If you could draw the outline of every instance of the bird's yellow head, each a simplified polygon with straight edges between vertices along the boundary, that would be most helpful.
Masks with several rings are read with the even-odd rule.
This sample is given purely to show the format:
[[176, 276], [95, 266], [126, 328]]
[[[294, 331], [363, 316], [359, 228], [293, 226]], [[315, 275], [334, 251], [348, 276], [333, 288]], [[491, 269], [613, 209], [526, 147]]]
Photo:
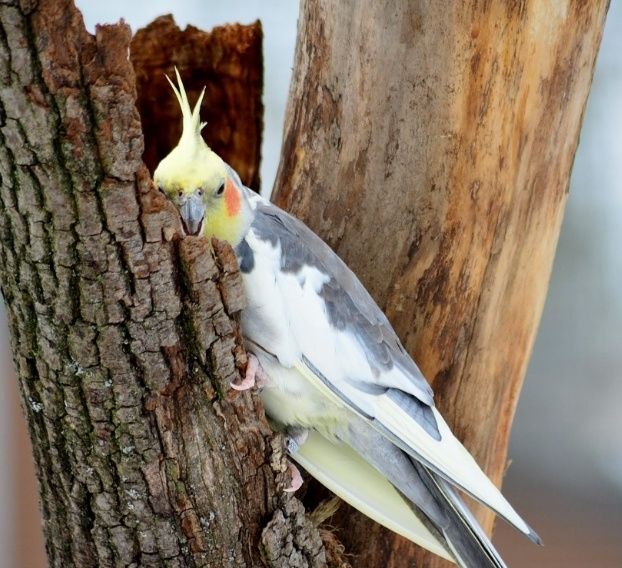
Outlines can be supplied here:
[[175, 205], [179, 211], [186, 234], [214, 237], [228, 241], [234, 246], [241, 240], [248, 225], [250, 210], [242, 185], [234, 171], [215, 153], [210, 149], [201, 136], [201, 131], [205, 124], [200, 121], [200, 108], [204, 93], [203, 91], [193, 109], [189, 105], [187, 94], [176, 68], [177, 87], [167, 77], [181, 108], [183, 120], [183, 130], [178, 144], [159, 164], [154, 173], [154, 183]]

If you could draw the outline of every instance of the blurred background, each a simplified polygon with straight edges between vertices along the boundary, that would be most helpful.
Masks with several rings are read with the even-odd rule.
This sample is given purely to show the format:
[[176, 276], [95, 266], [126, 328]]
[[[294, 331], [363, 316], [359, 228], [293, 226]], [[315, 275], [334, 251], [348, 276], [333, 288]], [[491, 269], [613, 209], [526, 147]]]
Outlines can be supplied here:
[[[571, 188], [549, 292], [535, 348], [516, 415], [510, 449], [511, 464], [504, 483], [504, 492], [543, 537], [546, 547], [535, 547], [499, 522], [493, 538], [510, 566], [622, 568], [622, 136], [622, 2], [611, 3], [571, 182]], [[190, 23], [204, 29], [230, 22], [250, 23], [259, 17], [264, 27], [265, 91], [265, 129], [261, 177], [263, 188], [272, 188], [278, 162], [284, 113], [295, 44], [298, 3], [294, 0], [239, 0], [208, 4], [203, 0], [128, 2], [124, 0], [77, 0], [90, 32], [98, 22], [114, 22], [123, 17], [135, 31], [160, 15], [172, 12], [180, 28]], [[6, 397], [0, 397], [0, 454], [7, 458], [0, 461], [0, 567], [37, 568], [45, 566], [35, 483], [25, 423], [21, 413], [2, 310], [0, 318], [0, 366], [6, 378]]]

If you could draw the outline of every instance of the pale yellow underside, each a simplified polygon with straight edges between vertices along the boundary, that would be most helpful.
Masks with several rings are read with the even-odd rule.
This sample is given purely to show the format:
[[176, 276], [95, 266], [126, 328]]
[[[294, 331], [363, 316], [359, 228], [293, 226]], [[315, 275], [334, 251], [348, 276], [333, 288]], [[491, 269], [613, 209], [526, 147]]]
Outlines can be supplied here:
[[291, 457], [315, 478], [342, 499], [380, 524], [444, 558], [453, 561], [444, 548], [413, 512], [410, 507], [391, 484], [375, 469], [359, 456], [353, 449], [346, 445], [329, 441], [317, 432], [310, 430], [308, 439]]

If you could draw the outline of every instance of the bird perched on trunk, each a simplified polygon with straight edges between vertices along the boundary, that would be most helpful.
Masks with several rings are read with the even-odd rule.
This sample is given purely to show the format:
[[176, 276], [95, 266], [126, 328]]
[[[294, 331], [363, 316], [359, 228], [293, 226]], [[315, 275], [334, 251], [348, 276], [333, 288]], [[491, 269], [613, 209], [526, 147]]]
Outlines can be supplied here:
[[[201, 135], [200, 109], [203, 93], [192, 110], [177, 70], [178, 87], [170, 82], [181, 107], [184, 127], [179, 143], [157, 167], [153, 181], [177, 207], [186, 234], [229, 241], [237, 255], [247, 298], [247, 306], [242, 312], [241, 327], [249, 357], [245, 380], [232, 388], [243, 389], [262, 382], [261, 395], [269, 418], [287, 433], [289, 455], [330, 490], [373, 519], [418, 544], [465, 567], [501, 567], [506, 565], [456, 491], [461, 490], [483, 503], [534, 541], [540, 540], [496, 488], [453, 434], [435, 407], [432, 390], [400, 342], [387, 319], [354, 274], [326, 244], [305, 225], [242, 185], [237, 173], [207, 146]], [[291, 490], [302, 482], [295, 469]]]

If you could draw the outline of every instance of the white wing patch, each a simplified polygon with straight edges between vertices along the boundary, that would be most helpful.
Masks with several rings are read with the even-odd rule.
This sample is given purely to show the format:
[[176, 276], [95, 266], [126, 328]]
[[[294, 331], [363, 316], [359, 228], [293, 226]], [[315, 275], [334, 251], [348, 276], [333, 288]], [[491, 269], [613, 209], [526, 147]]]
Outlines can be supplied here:
[[247, 299], [247, 306], [242, 313], [242, 327], [247, 338], [255, 341], [267, 351], [275, 355], [283, 366], [290, 367], [302, 356], [296, 337], [291, 328], [293, 314], [283, 299], [277, 276], [280, 268], [280, 251], [278, 247], [274, 247], [268, 242], [255, 238], [253, 231], [249, 230], [246, 239], [254, 254], [255, 265], [252, 271], [247, 274], [242, 273]]

